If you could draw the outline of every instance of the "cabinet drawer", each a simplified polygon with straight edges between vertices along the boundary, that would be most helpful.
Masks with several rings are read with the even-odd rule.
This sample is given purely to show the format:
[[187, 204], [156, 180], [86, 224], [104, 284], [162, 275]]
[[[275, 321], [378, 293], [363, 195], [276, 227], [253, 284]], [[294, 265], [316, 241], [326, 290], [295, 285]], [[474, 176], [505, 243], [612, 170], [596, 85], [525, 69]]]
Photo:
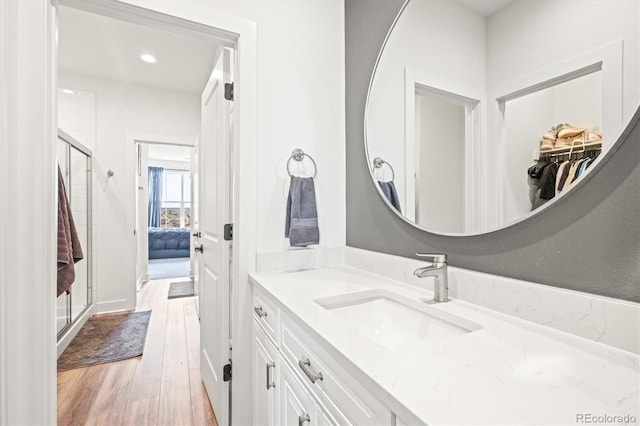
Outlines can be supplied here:
[[281, 351], [284, 357], [291, 365], [301, 379], [311, 387], [318, 398], [332, 415], [330, 407], [335, 406], [349, 418], [349, 423], [357, 425], [391, 424], [391, 413], [341, 367], [336, 363], [327, 364], [326, 360], [333, 359], [289, 320], [283, 317], [281, 332]]
[[279, 309], [277, 309], [274, 301], [254, 289], [253, 306], [253, 314], [256, 321], [278, 348], [279, 342]]
[[314, 392], [310, 391], [307, 385], [302, 383], [298, 374], [287, 364], [283, 362], [281, 378], [282, 388], [281, 413], [281, 425], [326, 426], [348, 426], [352, 424], [337, 407], [331, 404], [328, 408], [326, 404], [318, 402]]

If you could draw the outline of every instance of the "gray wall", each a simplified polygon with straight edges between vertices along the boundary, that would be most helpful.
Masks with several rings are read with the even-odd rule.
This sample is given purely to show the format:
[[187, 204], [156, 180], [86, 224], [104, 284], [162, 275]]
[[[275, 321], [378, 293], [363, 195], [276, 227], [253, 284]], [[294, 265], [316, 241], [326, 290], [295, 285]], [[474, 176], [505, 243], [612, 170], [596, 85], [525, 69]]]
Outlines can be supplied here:
[[366, 96], [371, 75], [381, 45], [404, 0], [345, 0], [346, 74], [347, 245], [359, 248], [414, 258], [416, 252], [444, 252], [448, 254], [450, 265], [596, 294], [640, 302], [640, 109], [636, 114], [617, 145], [608, 154], [598, 169], [591, 172], [586, 183], [573, 189], [571, 194], [548, 208], [542, 213], [516, 225], [488, 234], [469, 237], [444, 237], [416, 229], [394, 214], [380, 197], [370, 177], [364, 151], [363, 130]]

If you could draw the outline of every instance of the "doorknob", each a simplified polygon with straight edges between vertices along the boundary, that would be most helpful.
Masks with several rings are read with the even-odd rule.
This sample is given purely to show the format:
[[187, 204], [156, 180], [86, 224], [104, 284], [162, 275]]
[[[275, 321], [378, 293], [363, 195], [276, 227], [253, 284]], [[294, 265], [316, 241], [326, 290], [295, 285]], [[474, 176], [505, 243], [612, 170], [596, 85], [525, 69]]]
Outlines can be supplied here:
[[201, 232], [196, 232], [192, 234], [192, 236], [197, 238], [201, 238]]
[[194, 250], [197, 252], [203, 253], [203, 245], [198, 246], [194, 247]]

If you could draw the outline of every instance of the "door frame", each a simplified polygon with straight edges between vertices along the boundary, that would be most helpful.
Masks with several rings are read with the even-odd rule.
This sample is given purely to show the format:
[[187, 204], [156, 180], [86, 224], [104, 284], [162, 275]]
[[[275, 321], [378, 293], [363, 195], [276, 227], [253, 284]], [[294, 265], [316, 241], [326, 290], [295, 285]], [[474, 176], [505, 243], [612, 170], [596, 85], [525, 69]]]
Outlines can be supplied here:
[[[128, 169], [133, 170], [133, 181], [134, 185], [130, 187], [131, 193], [130, 197], [133, 199], [133, 205], [136, 209], [140, 193], [135, 183], [138, 170], [138, 153], [137, 148], [138, 144], [153, 145], [162, 145], [183, 146], [192, 148], [195, 147], [196, 139], [192, 140], [184, 137], [175, 137], [163, 135], [142, 134], [132, 133], [127, 133], [126, 138], [127, 142], [126, 144], [130, 147], [129, 151], [133, 152], [132, 157], [132, 162], [128, 162], [134, 167]], [[136, 261], [136, 272], [135, 293], [139, 290], [141, 285], [144, 280], [148, 279], [148, 270], [144, 276], [139, 276], [137, 268], [141, 253], [138, 253], [138, 240], [142, 238], [138, 228], [137, 217], [135, 225], [136, 237], [133, 242], [134, 250]], [[136, 300], [137, 307], [137, 299], [134, 292], [133, 298], [128, 300]], [[146, 166], [142, 163], [141, 167]], [[148, 194], [148, 191], [144, 193]]]
[[[35, 2], [0, 2], [0, 87], [5, 95], [0, 102], [0, 132], [5, 140], [12, 140], [11, 144], [2, 144], [0, 189], [17, 200], [11, 209], [21, 226], [7, 220], [0, 224], [0, 279], [0, 343], [3, 349], [0, 353], [0, 424], [55, 424], [57, 407], [56, 367], [55, 298], [51, 281], [55, 279], [57, 187], [55, 176], [56, 155], [53, 142], [57, 133], [57, 4], [103, 14], [112, 13], [125, 20], [152, 22], [178, 32], [217, 37], [236, 50], [236, 75], [233, 166], [235, 184], [233, 194], [235, 232], [233, 248], [234, 263], [231, 305], [232, 341], [236, 371], [234, 375], [232, 416], [237, 423], [251, 424], [251, 393], [251, 324], [248, 274], [255, 271], [256, 189], [257, 29], [255, 22], [220, 13], [211, 6], [196, 3], [129, 0], [117, 2], [105, 0], [42, 0]], [[12, 286], [10, 299], [5, 283], [20, 276], [22, 286]], [[30, 339], [24, 340], [24, 329], [29, 329]], [[2, 207], [0, 211], [4, 219], [9, 210]], [[22, 327], [9, 327], [18, 322]], [[20, 256], [29, 251], [32, 256]]]
[[[479, 154], [483, 152], [484, 138], [484, 130], [482, 124], [485, 115], [484, 108], [486, 96], [482, 91], [476, 88], [451, 79], [447, 76], [438, 75], [422, 70], [405, 67], [404, 72], [405, 113], [404, 122], [405, 149], [404, 160], [405, 176], [419, 177], [417, 162], [419, 158], [419, 147], [416, 143], [416, 94], [445, 98], [450, 102], [465, 106], [465, 139], [464, 143], [465, 155], [464, 161], [465, 165], [464, 191], [463, 200], [465, 205], [464, 226], [465, 230], [475, 229], [477, 206], [479, 200], [477, 194], [477, 184], [474, 184]], [[413, 222], [418, 223], [415, 214], [416, 198], [416, 188], [415, 179], [407, 178], [405, 184], [405, 198], [406, 202], [405, 213], [413, 217]], [[459, 235], [455, 232], [446, 233], [442, 235]]]
[[[10, 209], [4, 205], [0, 206], [0, 322], [0, 424], [56, 424], [56, 293], [52, 284], [56, 278], [57, 196], [57, 178], [56, 155], [57, 125], [55, 36], [56, 10], [49, 1], [28, 2], [18, 1], [0, 2], [0, 123], [0, 188], [4, 196], [13, 201]], [[18, 281], [19, 285], [9, 285]]]

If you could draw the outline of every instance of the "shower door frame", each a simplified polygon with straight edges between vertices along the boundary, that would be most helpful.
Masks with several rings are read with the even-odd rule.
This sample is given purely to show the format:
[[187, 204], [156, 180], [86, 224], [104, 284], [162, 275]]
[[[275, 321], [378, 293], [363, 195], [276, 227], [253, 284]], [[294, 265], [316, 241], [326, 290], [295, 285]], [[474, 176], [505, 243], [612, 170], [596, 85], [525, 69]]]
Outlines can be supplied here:
[[[69, 294], [67, 300], [67, 320], [70, 320], [62, 329], [57, 332], [57, 351], [59, 356], [91, 315], [93, 308], [95, 298], [93, 280], [93, 208], [92, 150], [62, 130], [58, 128], [58, 138], [69, 145], [69, 149], [67, 152], [67, 160], [69, 165], [71, 162], [71, 149], [75, 149], [86, 156], [87, 190], [87, 199], [86, 203], [87, 213], [87, 243], [83, 250], [87, 264], [87, 298], [86, 305], [77, 316], [73, 319], [72, 310], [73, 293]], [[67, 191], [70, 199], [73, 190], [71, 182], [71, 172], [69, 171], [68, 187]]]

